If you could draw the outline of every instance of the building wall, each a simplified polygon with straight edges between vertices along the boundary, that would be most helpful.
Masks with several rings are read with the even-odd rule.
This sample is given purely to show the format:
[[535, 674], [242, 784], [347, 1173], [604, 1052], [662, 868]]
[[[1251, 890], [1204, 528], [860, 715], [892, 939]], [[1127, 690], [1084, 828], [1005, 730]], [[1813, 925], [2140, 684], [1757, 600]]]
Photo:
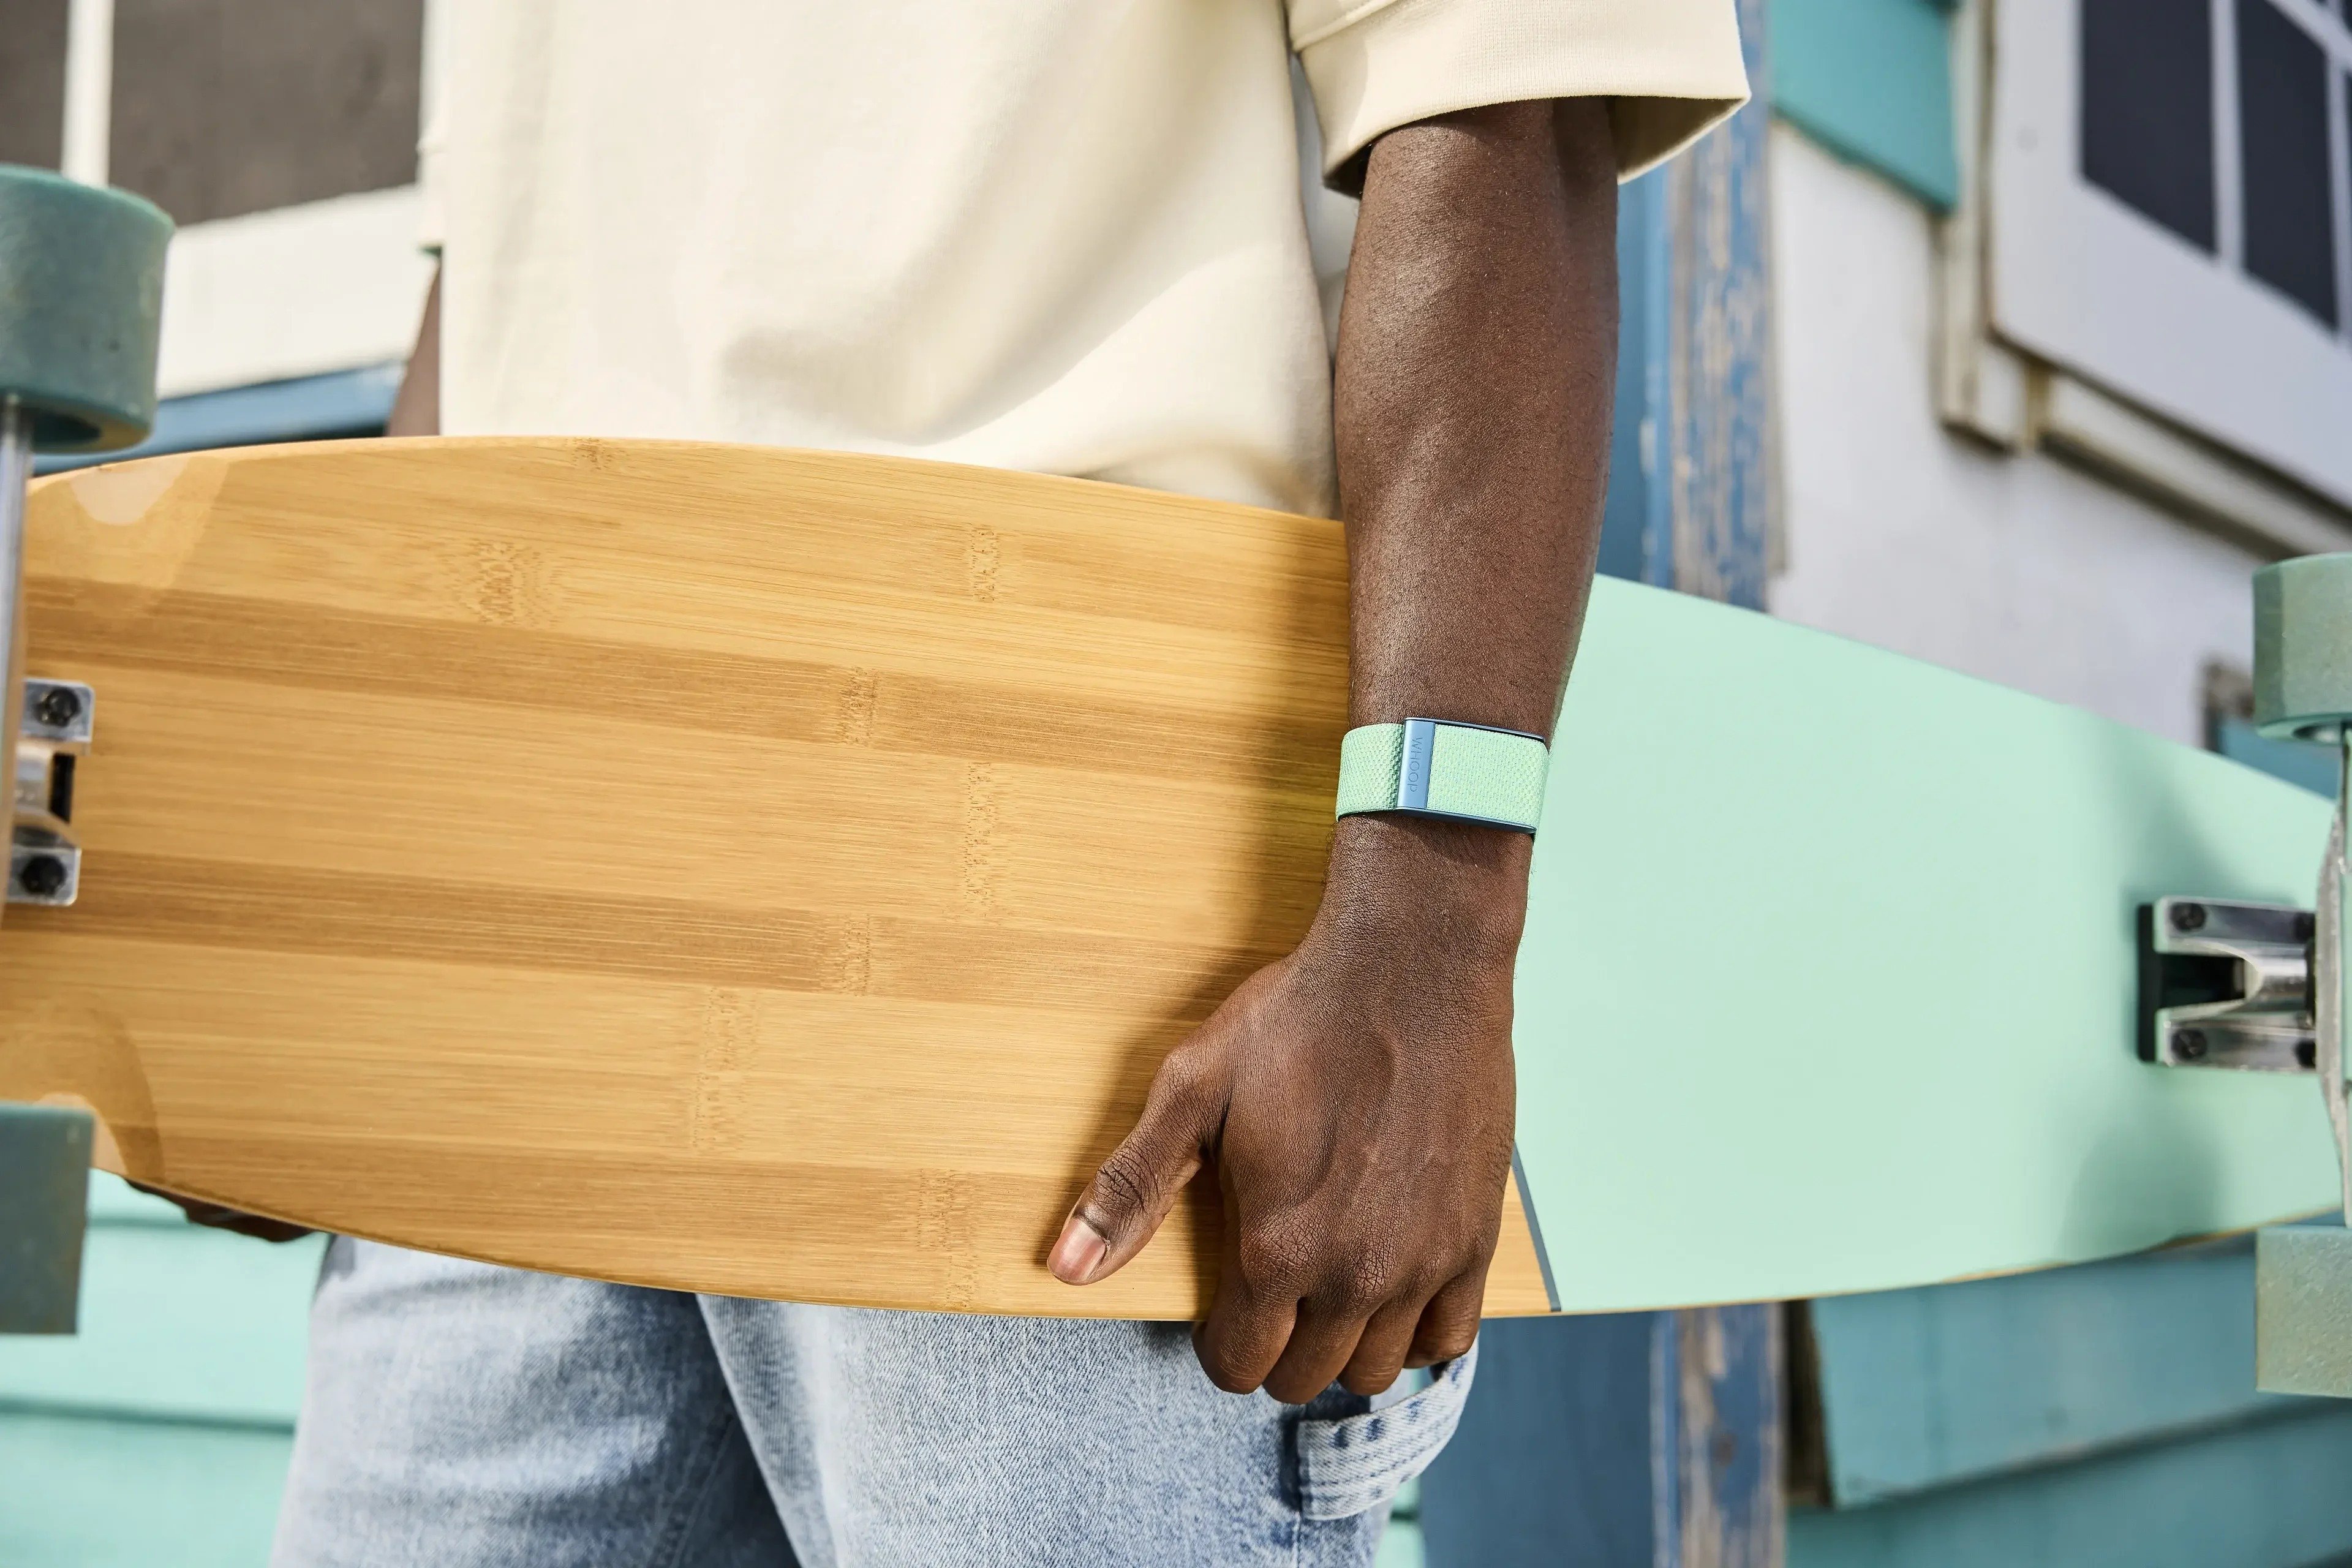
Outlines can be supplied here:
[[1786, 568], [1769, 585], [1773, 614], [2101, 713], [2192, 745], [2203, 742], [2201, 666], [2214, 657], [2244, 667], [2252, 648], [2249, 577], [2262, 559], [2113, 485], [2040, 452], [2009, 455], [1948, 431], [1934, 409], [1931, 353], [1936, 324], [1934, 216], [1918, 200], [1781, 125], [1770, 146], [1781, 510]]

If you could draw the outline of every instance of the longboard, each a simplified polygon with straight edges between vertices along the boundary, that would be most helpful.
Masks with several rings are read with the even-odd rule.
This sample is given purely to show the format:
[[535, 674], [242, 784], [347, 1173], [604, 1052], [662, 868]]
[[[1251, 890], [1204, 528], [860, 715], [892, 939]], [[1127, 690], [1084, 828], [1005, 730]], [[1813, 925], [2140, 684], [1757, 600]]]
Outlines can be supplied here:
[[[95, 691], [96, 733], [72, 787], [82, 858], [72, 906], [12, 909], [0, 937], [0, 1099], [89, 1106], [105, 1167], [173, 1191], [328, 1229], [544, 1269], [758, 1297], [940, 1310], [1186, 1319], [1206, 1305], [1219, 1216], [1206, 1182], [1119, 1277], [1073, 1290], [1041, 1266], [1066, 1208], [1132, 1120], [1157, 1060], [1244, 976], [1297, 940], [1318, 900], [1346, 700], [1346, 563], [1338, 523], [1086, 482], [852, 456], [668, 443], [503, 439], [333, 443], [147, 459], [40, 480], [28, 503], [26, 669]], [[1608, 580], [1598, 585], [1559, 725], [1517, 982], [1518, 1156], [1487, 1311], [1591, 1311], [1822, 1295], [2074, 1262], [2333, 1206], [2333, 1144], [2307, 1079], [2151, 1068], [2135, 1057], [2136, 910], [2167, 894], [2307, 903], [2328, 825], [2326, 803], [2212, 755], [1766, 617]]]

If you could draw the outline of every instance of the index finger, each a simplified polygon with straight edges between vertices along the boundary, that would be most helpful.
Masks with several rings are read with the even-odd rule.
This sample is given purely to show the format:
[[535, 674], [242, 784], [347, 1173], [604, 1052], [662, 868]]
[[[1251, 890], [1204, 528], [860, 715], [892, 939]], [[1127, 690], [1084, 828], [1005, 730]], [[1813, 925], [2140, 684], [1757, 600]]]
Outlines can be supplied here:
[[1196, 1354], [1212, 1382], [1226, 1392], [1244, 1394], [1261, 1386], [1288, 1343], [1297, 1321], [1299, 1300], [1288, 1289], [1270, 1289], [1276, 1282], [1253, 1279], [1243, 1265], [1240, 1215], [1228, 1194], [1217, 1285], [1210, 1312], [1194, 1334]]

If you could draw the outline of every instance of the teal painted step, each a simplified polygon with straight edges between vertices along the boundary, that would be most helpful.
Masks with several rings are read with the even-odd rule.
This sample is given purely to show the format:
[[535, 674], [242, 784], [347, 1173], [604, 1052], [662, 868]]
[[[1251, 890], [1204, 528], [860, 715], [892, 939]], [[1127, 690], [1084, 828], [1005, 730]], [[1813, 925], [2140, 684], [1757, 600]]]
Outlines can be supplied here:
[[93, 1223], [86, 1239], [80, 1334], [70, 1338], [0, 1339], [0, 1405], [134, 1414], [144, 1417], [271, 1425], [290, 1430], [302, 1391], [307, 1312], [324, 1242], [317, 1237], [280, 1247], [187, 1225], [118, 1218], [126, 1208], [154, 1203], [126, 1192], [98, 1200], [104, 1216]]
[[1952, 81], [1950, 18], [1943, 0], [1770, 0], [1771, 99], [1775, 111], [1839, 154], [1874, 169], [1941, 211], [1956, 205], [1959, 193]]
[[2271, 740], [2262, 735], [2251, 721], [2225, 716], [2215, 727], [2213, 749], [2221, 754], [2332, 799], [2336, 794], [2339, 764], [2334, 747], [2305, 742]]
[[2310, 1402], [2258, 1394], [2253, 1387], [2254, 1327], [2252, 1239], [2242, 1238], [2116, 1261], [1956, 1285], [1818, 1300], [1809, 1308], [1818, 1363], [1831, 1499], [1841, 1508], [1876, 1502], [2006, 1471], [2063, 1463], [2105, 1448], [2190, 1434], [2251, 1419], [2277, 1419], [2310, 1409]]
[[199, 1426], [0, 1411], [0, 1563], [12, 1568], [257, 1568], [266, 1563], [292, 1440], [288, 1432]]
[[173, 1206], [101, 1174], [92, 1179], [79, 1336], [68, 1339], [0, 1339], [0, 1568], [256, 1568], [267, 1560], [301, 1393], [308, 1310], [324, 1241], [316, 1237], [281, 1247], [189, 1226]]
[[105, 462], [199, 449], [380, 434], [387, 419], [405, 366], [400, 363], [243, 386], [168, 399], [159, 405], [151, 437], [130, 450], [93, 458], [47, 457], [37, 463], [37, 472], [44, 474]]
[[2352, 1552], [2352, 1408], [2330, 1403], [2307, 1415], [2221, 1431], [2199, 1439], [2122, 1452], [2078, 1463], [1856, 1510], [1792, 1509], [1788, 1528], [1787, 1568], [2303, 1568]]
[[138, 1191], [121, 1179], [102, 1172], [93, 1172], [89, 1182], [89, 1214], [92, 1226], [131, 1224], [161, 1226], [175, 1229], [185, 1228], [188, 1224], [183, 1212], [168, 1200]]

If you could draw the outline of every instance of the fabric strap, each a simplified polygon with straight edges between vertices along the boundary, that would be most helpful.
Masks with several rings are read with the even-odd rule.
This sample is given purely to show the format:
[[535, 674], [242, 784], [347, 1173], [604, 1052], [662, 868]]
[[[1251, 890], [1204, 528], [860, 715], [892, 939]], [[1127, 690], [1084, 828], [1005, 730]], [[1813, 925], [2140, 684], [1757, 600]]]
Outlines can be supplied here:
[[1539, 821], [1548, 769], [1548, 748], [1539, 737], [1517, 731], [1416, 718], [1399, 723], [1369, 725], [1351, 730], [1343, 737], [1336, 817], [1368, 812], [1396, 811], [1472, 821], [1533, 834]]

